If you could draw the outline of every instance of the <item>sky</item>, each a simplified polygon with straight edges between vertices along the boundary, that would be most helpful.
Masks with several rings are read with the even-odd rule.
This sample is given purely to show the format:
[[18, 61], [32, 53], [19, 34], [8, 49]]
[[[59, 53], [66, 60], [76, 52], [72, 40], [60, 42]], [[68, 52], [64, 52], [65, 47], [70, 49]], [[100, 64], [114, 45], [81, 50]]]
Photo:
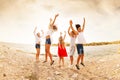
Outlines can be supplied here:
[[[82, 25], [84, 16], [86, 20], [86, 22], [84, 34], [85, 38], [88, 43], [91, 42], [111, 41], [113, 41], [120, 40], [120, 26], [119, 22], [120, 16], [120, 1], [118, 0], [0, 0], [0, 41], [3, 42], [8, 42], [21, 43], [32, 44], [35, 42], [35, 38], [33, 34], [33, 31], [36, 26], [38, 27], [37, 31], [43, 30], [46, 31], [48, 27], [49, 21], [50, 18], [54, 18], [54, 15], [58, 13], [59, 13], [59, 15], [55, 23], [58, 27], [58, 31], [54, 33], [52, 37], [53, 39], [53, 43], [57, 43], [58, 42], [59, 32], [63, 32], [68, 30], [69, 24], [69, 20], [72, 19], [73, 21], [73, 26], [78, 23]], [[64, 41], [69, 42], [70, 40], [70, 38], [68, 34], [67, 33], [66, 40]], [[43, 42], [44, 44], [44, 40], [43, 38]]]

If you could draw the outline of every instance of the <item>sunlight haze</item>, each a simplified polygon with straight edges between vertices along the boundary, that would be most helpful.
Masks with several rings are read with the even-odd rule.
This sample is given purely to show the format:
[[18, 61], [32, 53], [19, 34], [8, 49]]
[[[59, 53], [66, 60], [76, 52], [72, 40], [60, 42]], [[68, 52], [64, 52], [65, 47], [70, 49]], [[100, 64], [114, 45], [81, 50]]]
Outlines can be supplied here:
[[[87, 42], [92, 42], [109, 41], [113, 41], [120, 40], [120, 25], [119, 21], [120, 17], [120, 1], [118, 0], [0, 0], [0, 41], [5, 42], [23, 43], [32, 44], [35, 42], [33, 31], [36, 26], [38, 27], [38, 31], [42, 30], [46, 31], [47, 27], [48, 27], [49, 21], [50, 18], [54, 18], [55, 13], [59, 13], [59, 15], [55, 23], [58, 27], [59, 30], [53, 34], [53, 43], [57, 43], [59, 34], [59, 32], [63, 31], [61, 32], [67, 31], [67, 30], [69, 26], [69, 20], [72, 19], [74, 24], [79, 23], [82, 25], [83, 21], [83, 17], [85, 17], [86, 21], [85, 30], [84, 34]], [[65, 41], [68, 42], [69, 42], [69, 38], [68, 33]]]

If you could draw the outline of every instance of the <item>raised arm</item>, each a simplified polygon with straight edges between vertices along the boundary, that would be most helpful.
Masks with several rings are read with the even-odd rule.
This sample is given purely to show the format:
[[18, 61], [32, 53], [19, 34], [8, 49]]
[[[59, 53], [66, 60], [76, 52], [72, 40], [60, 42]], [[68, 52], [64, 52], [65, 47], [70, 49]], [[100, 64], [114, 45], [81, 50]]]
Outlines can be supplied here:
[[71, 19], [69, 23], [70, 25], [70, 27], [75, 34], [76, 35], [78, 35], [78, 33], [73, 27], [72, 25], [73, 23]]
[[45, 31], [41, 30], [42, 34], [41, 37], [44, 37], [44, 32]]
[[50, 24], [53, 25], [54, 25], [55, 22], [57, 17], [60, 15], [58, 14], [56, 14], [52, 23]]
[[83, 18], [84, 22], [83, 20], [82, 31], [83, 33], [85, 26], [85, 18]]
[[50, 20], [49, 24], [53, 23], [52, 22], [52, 18], [50, 18]]
[[66, 31], [64, 31], [64, 36], [63, 40], [65, 40], [66, 35]]
[[69, 37], [70, 35], [70, 28], [69, 26], [68, 31]]
[[33, 32], [34, 34], [35, 35], [37, 28], [36, 26]]

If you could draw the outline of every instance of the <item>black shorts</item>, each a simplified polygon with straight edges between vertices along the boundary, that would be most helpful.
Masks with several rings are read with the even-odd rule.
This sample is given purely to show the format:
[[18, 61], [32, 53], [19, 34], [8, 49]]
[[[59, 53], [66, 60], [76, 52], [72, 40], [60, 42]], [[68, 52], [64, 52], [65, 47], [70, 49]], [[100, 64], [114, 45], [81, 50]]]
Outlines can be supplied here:
[[35, 48], [40, 48], [40, 44], [35, 44]]
[[51, 44], [51, 39], [49, 38], [47, 39], [46, 40], [45, 44]]
[[76, 44], [78, 54], [84, 54], [84, 51], [83, 44]]

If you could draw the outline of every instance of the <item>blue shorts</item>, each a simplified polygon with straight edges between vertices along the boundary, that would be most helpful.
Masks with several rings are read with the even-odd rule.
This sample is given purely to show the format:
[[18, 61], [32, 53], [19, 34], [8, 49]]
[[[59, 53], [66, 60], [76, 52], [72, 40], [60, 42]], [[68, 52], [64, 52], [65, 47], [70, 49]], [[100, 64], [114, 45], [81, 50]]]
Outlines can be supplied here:
[[39, 48], [40, 50], [40, 44], [35, 44], [35, 48]]
[[51, 39], [49, 38], [47, 39], [46, 40], [45, 44], [51, 44]]
[[83, 44], [76, 44], [78, 54], [84, 54], [84, 51]]

